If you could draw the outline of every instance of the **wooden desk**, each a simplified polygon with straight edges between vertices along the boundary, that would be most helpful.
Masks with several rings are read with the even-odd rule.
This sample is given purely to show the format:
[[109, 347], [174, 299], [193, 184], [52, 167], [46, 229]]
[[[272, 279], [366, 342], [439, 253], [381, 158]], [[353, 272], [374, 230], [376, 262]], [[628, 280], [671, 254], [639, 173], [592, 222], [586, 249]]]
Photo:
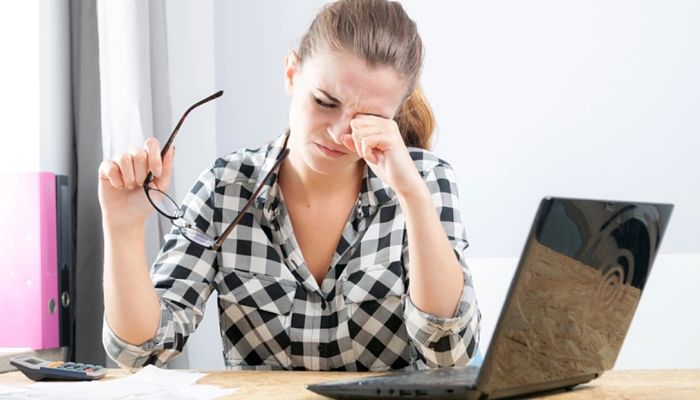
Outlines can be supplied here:
[[[610, 371], [586, 385], [582, 385], [570, 392], [553, 394], [545, 397], [547, 400], [620, 399], [700, 399], [700, 369], [686, 370], [626, 370]], [[236, 387], [240, 390], [226, 399], [266, 398], [291, 400], [302, 399], [322, 399], [323, 397], [306, 390], [303, 385], [318, 382], [372, 375], [371, 373], [317, 372], [273, 372], [251, 371], [225, 371], [221, 372], [212, 372], [198, 382], [226, 387]], [[24, 385], [32, 382], [19, 372], [0, 374], [0, 385]], [[111, 370], [105, 379], [112, 379], [125, 376], [130, 373], [122, 370]]]

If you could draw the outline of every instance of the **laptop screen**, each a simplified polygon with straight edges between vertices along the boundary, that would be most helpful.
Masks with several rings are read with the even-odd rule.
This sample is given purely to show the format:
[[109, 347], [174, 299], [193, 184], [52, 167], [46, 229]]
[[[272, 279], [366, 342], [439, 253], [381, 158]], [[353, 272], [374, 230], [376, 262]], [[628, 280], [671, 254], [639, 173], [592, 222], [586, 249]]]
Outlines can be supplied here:
[[672, 205], [552, 198], [542, 200], [503, 309], [477, 383], [481, 390], [491, 392], [566, 380], [575, 377], [597, 374], [613, 367], [634, 314], [672, 209]]

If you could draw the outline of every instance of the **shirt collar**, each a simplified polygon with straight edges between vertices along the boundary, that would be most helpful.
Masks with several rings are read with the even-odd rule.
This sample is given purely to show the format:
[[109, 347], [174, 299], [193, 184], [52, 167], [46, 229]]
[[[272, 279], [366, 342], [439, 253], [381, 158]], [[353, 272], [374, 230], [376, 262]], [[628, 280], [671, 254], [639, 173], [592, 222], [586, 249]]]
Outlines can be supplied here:
[[369, 166], [365, 163], [364, 170], [364, 175], [361, 187], [359, 202], [360, 212], [366, 216], [373, 215], [380, 206], [396, 202], [396, 196], [394, 191], [379, 178]]
[[[289, 131], [286, 132], [267, 144], [265, 159], [256, 177], [256, 187], [264, 183], [263, 179], [272, 168], [276, 162], [278, 157], [282, 151], [286, 148], [289, 135]], [[266, 213], [278, 210], [279, 197], [278, 195], [279, 185], [277, 185], [279, 174], [279, 169], [264, 186], [260, 192], [255, 203], [258, 208], [262, 208]]]

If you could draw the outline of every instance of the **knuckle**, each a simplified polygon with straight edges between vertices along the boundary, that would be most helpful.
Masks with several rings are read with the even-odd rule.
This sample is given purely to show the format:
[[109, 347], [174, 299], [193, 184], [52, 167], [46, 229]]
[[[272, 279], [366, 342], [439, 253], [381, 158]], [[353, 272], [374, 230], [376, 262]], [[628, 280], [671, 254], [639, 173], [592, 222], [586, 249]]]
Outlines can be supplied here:
[[110, 176], [116, 175], [117, 174], [119, 170], [119, 166], [116, 163], [112, 162], [107, 162], [105, 167], [106, 173]]
[[135, 162], [145, 162], [147, 158], [147, 155], [145, 151], [143, 150], [139, 150], [132, 155]]
[[131, 162], [132, 156], [131, 154], [127, 153], [121, 153], [117, 158], [118, 162], [122, 164], [125, 164]]
[[145, 140], [144, 144], [146, 148], [157, 148], [159, 145], [159, 143], [157, 139], [153, 137], [150, 137]]
[[112, 164], [111, 162], [107, 160], [103, 160], [98, 167], [98, 172], [106, 174], [109, 170], [110, 165]]

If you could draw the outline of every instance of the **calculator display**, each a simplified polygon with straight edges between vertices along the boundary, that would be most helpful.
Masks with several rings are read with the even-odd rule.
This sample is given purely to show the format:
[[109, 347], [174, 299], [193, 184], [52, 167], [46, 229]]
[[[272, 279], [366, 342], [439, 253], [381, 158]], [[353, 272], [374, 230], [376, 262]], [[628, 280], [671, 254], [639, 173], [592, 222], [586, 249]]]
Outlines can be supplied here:
[[26, 363], [36, 365], [41, 363], [41, 361], [36, 359], [28, 358], [29, 359], [25, 359], [25, 361]]

